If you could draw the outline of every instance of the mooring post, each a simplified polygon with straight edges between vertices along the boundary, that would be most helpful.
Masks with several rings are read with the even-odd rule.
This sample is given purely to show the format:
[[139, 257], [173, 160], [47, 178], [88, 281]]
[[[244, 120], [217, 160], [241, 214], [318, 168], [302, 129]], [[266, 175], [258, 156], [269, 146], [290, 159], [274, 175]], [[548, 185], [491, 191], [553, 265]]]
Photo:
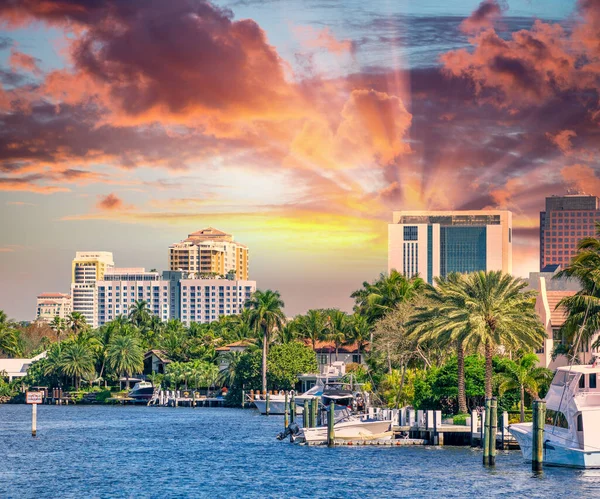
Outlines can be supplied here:
[[483, 464], [488, 466], [489, 460], [489, 449], [490, 429], [491, 403], [491, 399], [486, 398], [485, 403], [485, 413], [483, 433], [483, 440], [482, 444], [483, 450]]
[[284, 400], [285, 398], [284, 405], [284, 429], [287, 429], [289, 425], [289, 407], [288, 392], [286, 389]]
[[240, 395], [242, 395], [241, 406], [243, 408], [245, 408], [245, 392], [246, 391], [242, 390], [242, 394]]
[[319, 402], [318, 398], [314, 397], [316, 398], [313, 398], [312, 415], [311, 421], [312, 425], [312, 427], [316, 427], [317, 425], [317, 418]]
[[479, 419], [478, 411], [474, 410], [471, 413], [471, 426], [470, 443], [471, 447], [475, 447], [475, 435], [477, 431]]
[[490, 404], [490, 428], [489, 449], [489, 453], [488, 464], [494, 466], [496, 457], [496, 446], [497, 426], [498, 422], [497, 411], [497, 397], [492, 397]]
[[270, 413], [270, 394], [268, 391], [265, 396], [266, 403], [265, 406], [265, 414], [268, 416]]
[[303, 406], [303, 424], [304, 428], [308, 428], [310, 427], [309, 414], [309, 400], [305, 398]]
[[532, 414], [533, 418], [532, 463], [532, 470], [537, 472], [542, 470], [543, 462], [543, 444], [545, 420], [546, 406], [545, 401], [537, 400], [533, 402], [533, 409]]
[[296, 394], [292, 393], [290, 403], [290, 423], [295, 423], [296, 417], [296, 408], [295, 395]]
[[32, 437], [36, 437], [37, 429], [37, 404], [33, 402], [32, 407]]
[[335, 432], [334, 428], [335, 420], [334, 404], [332, 402], [329, 406], [327, 413], [328, 419], [327, 445], [330, 447], [334, 446], [335, 442]]

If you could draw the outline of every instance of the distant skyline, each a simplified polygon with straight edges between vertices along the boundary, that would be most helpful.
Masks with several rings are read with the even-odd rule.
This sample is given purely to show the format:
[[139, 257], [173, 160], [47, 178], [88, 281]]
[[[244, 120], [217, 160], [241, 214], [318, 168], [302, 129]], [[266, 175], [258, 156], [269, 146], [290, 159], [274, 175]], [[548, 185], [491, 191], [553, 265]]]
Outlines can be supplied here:
[[24, 0], [0, 5], [0, 284], [0, 308], [19, 321], [33, 319], [37, 293], [69, 290], [71, 261], [78, 250], [113, 251], [116, 266], [168, 269], [168, 246], [209, 225], [229, 233], [250, 248], [250, 276], [260, 287], [280, 290], [290, 317], [311, 308], [334, 307], [351, 310], [351, 292], [387, 269], [387, 226], [394, 210], [501, 208], [513, 211], [514, 240], [513, 273], [522, 276], [539, 269], [539, 216], [547, 196], [572, 189], [600, 195], [600, 46], [600, 2], [589, 0], [440, 0], [363, 2], [356, 0], [245, 0], [211, 3], [195, 0], [69, 0]]

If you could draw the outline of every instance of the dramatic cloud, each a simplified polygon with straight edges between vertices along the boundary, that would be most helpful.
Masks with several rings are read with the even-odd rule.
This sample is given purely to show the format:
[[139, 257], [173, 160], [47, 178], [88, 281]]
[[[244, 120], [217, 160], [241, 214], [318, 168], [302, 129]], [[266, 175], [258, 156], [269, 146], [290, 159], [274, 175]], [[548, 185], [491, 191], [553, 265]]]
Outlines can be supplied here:
[[124, 207], [124, 203], [118, 196], [113, 193], [101, 197], [97, 204], [97, 207], [102, 210], [115, 211], [120, 210]]
[[460, 27], [462, 31], [469, 33], [473, 33], [493, 26], [495, 21], [509, 8], [506, 2], [495, 0], [483, 0], [476, 10], [472, 13], [470, 17], [463, 21]]
[[13, 71], [24, 70], [29, 71], [33, 73], [39, 73], [41, 72], [38, 66], [40, 60], [27, 54], [18, 51], [13, 48], [9, 59], [9, 63]]
[[577, 136], [576, 132], [572, 130], [563, 130], [554, 135], [548, 132], [546, 135], [550, 141], [556, 145], [563, 153], [568, 154], [572, 149], [572, 144], [571, 142], [572, 138]]
[[296, 27], [295, 32], [299, 37], [303, 45], [308, 48], [324, 49], [332, 53], [340, 55], [354, 52], [356, 48], [355, 43], [350, 40], [341, 40], [335, 37], [330, 28], [326, 27], [320, 30], [317, 30], [309, 26]]

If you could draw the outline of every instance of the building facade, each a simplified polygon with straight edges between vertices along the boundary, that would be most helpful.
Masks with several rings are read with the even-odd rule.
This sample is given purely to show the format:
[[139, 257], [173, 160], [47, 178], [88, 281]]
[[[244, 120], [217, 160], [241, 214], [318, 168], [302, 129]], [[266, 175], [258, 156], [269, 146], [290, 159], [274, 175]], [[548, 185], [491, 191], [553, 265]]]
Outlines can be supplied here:
[[56, 293], [43, 293], [37, 296], [36, 316], [36, 320], [42, 321], [49, 324], [57, 317], [64, 319], [68, 317], [72, 310], [72, 302], [70, 294]]
[[97, 290], [97, 311], [96, 324], [100, 326], [115, 319], [121, 315], [128, 315], [133, 304], [137, 301], [146, 301], [149, 312], [165, 321], [172, 317], [170, 313], [171, 288], [169, 280], [163, 280], [158, 272], [146, 272], [144, 268], [113, 268], [106, 271], [102, 280], [98, 280], [96, 284]]
[[418, 274], [431, 285], [434, 277], [447, 275], [453, 272], [467, 273], [482, 270], [486, 271], [500, 270], [506, 273], [512, 273], [512, 212], [504, 210], [478, 210], [476, 211], [399, 211], [393, 213], [393, 223], [388, 225], [388, 271], [394, 269], [410, 277]]
[[545, 211], [540, 212], [540, 270], [548, 265], [567, 265], [576, 254], [578, 242], [583, 238], [595, 235], [595, 222], [600, 221], [600, 213], [598, 200], [597, 196], [581, 195], [568, 195], [564, 196], [555, 196], [547, 197]]
[[180, 305], [179, 318], [187, 327], [193, 322], [202, 323], [209, 323], [224, 315], [233, 315], [241, 313], [245, 307], [245, 303], [256, 289], [256, 282], [247, 280], [213, 279], [181, 279], [178, 285], [178, 289]]
[[72, 281], [71, 286], [72, 308], [73, 312], [80, 312], [85, 318], [87, 323], [92, 327], [97, 327], [97, 295], [96, 282], [103, 279], [106, 271], [114, 267], [113, 254], [109, 252], [97, 251], [99, 252], [77, 252], [72, 264]]
[[188, 235], [188, 238], [178, 243], [172, 244], [169, 248], [169, 270], [174, 271], [180, 271], [197, 276], [215, 276], [220, 275], [224, 276], [231, 272], [239, 280], [248, 280], [248, 249], [245, 245], [235, 242], [232, 235], [209, 227]]

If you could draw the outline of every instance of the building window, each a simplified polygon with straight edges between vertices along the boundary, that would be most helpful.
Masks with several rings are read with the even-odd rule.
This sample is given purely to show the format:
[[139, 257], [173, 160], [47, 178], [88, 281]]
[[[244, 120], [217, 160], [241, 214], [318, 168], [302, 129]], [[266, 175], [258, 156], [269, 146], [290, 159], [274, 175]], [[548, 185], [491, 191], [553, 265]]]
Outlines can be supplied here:
[[414, 241], [418, 240], [418, 227], [416, 226], [405, 226], [403, 230], [404, 230], [404, 240], [407, 241]]
[[355, 363], [360, 364], [361, 362], [361, 355], [359, 354], [352, 354], [352, 362]]

